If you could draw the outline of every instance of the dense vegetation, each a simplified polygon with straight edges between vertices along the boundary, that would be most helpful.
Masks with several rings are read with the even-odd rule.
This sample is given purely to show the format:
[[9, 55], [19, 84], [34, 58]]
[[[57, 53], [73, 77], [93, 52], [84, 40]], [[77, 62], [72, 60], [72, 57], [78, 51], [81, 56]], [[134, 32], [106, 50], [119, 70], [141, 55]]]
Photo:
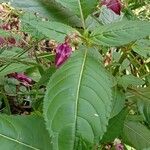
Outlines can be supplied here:
[[150, 5], [149, 0], [100, 0], [23, 0], [14, 0], [10, 3], [6, 0], [0, 0], [0, 146], [0, 150], [134, 150], [150, 150]]

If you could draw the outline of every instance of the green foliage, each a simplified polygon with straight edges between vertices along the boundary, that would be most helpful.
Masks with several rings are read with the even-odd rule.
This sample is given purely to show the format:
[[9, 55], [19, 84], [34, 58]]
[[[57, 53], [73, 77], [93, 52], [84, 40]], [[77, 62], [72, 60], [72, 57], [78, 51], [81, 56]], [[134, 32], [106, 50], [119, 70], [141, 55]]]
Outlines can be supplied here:
[[[123, 6], [121, 12], [117, 14], [106, 5], [97, 0], [26, 0], [22, 1], [18, 0], [12, 0], [10, 5], [6, 3], [0, 4], [0, 145], [0, 149], [32, 150], [90, 150], [107, 149], [114, 150], [119, 145], [125, 149], [125, 145], [141, 150], [150, 150], [150, 57], [150, 22], [141, 20], [147, 20], [148, 16], [145, 12], [149, 6], [148, 1], [140, 1], [122, 0]], [[13, 6], [23, 10], [23, 11], [13, 8]], [[136, 13], [142, 10], [145, 13]], [[115, 8], [117, 7], [115, 2]]]
[[[71, 11], [75, 14], [81, 17], [81, 19], [86, 19], [86, 18], [89, 14], [93, 12], [97, 4], [97, 0], [89, 1], [91, 0], [69, 0], [71, 1], [63, 0], [56, 0], [56, 2], [60, 3], [60, 4], [68, 9], [70, 9], [70, 11]], [[82, 17], [83, 14], [83, 18]]]
[[113, 99], [112, 103], [113, 102], [111, 114], [111, 118], [112, 117], [116, 116], [124, 107], [125, 105], [125, 96], [124, 92], [119, 90], [119, 89], [115, 87], [112, 92]]
[[91, 37], [91, 42], [92, 42], [97, 45], [110, 46], [119, 46], [127, 44], [136, 40], [139, 39], [143, 38], [150, 35], [150, 24], [149, 22], [133, 21], [123, 21], [115, 23], [114, 23], [103, 26], [101, 26], [97, 28], [92, 32]]
[[[106, 130], [106, 125], [107, 125], [111, 110], [111, 91], [110, 86], [109, 79], [105, 70], [101, 63], [99, 62], [98, 57], [93, 57], [93, 51], [84, 47], [77, 51], [73, 56], [64, 66], [54, 73], [47, 87], [47, 91], [44, 102], [44, 115], [46, 123], [47, 128], [49, 132], [53, 139], [52, 140], [55, 148], [63, 150], [66, 149], [70, 150], [74, 148], [80, 137], [86, 141], [90, 143], [97, 143], [101, 138]], [[66, 99], [62, 99], [63, 96]]]
[[123, 109], [119, 114], [110, 119], [108, 124], [107, 131], [104, 135], [101, 141], [103, 143], [104, 143], [115, 141], [113, 140], [117, 137], [121, 137], [123, 131], [124, 123], [126, 117], [128, 113], [128, 110], [127, 109]]
[[142, 39], [137, 41], [136, 41], [134, 45], [132, 47], [133, 51], [137, 53], [141, 56], [147, 58], [150, 56], [150, 40], [146, 39]]
[[1, 115], [0, 118], [0, 137], [1, 149], [5, 149], [8, 150], [12, 149], [29, 150], [48, 150], [50, 147], [50, 138], [47, 132], [43, 123], [43, 121], [44, 121], [42, 117], [36, 115], [26, 116], [11, 116]]
[[69, 34], [70, 33], [77, 32], [78, 34], [78, 31], [71, 27], [59, 22], [49, 21], [42, 21], [36, 17], [34, 16], [29, 15], [31, 14], [24, 14], [26, 15], [22, 16], [22, 22], [24, 23], [30, 27], [32, 27], [33, 30], [36, 31], [36, 35], [37, 35], [37, 31], [39, 35], [42, 35], [46, 37], [47, 38], [54, 38], [52, 39], [59, 41], [57, 42], [62, 42], [64, 40], [65, 36]]
[[148, 150], [150, 147], [150, 130], [148, 129], [143, 125], [137, 122], [129, 121], [127, 122], [125, 122], [124, 127], [124, 138], [133, 146], [138, 150]]
[[[73, 25], [80, 26], [80, 21], [78, 17], [77, 17], [69, 11], [65, 9], [60, 5], [53, 0], [26, 0], [22, 1], [18, 0], [14, 0], [12, 1], [11, 2], [12, 6], [20, 8], [27, 11], [28, 12], [39, 13], [40, 15], [44, 17], [48, 17], [50, 20], [57, 21], [68, 24]], [[4, 0], [6, 1], [0, 0], [0, 2], [9, 2], [9, 0]]]

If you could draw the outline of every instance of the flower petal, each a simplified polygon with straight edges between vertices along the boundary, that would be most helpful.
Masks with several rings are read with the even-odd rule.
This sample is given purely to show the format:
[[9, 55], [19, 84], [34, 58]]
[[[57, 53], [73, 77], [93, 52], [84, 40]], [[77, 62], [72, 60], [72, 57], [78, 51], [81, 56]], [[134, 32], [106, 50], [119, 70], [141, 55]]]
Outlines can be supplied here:
[[72, 49], [68, 43], [64, 43], [59, 45], [58, 45], [56, 49], [55, 65], [56, 67], [60, 67], [70, 56], [72, 51]]
[[103, 0], [102, 3], [102, 5], [106, 5], [107, 7], [108, 8], [115, 12], [116, 14], [120, 15], [122, 6], [120, 0]]

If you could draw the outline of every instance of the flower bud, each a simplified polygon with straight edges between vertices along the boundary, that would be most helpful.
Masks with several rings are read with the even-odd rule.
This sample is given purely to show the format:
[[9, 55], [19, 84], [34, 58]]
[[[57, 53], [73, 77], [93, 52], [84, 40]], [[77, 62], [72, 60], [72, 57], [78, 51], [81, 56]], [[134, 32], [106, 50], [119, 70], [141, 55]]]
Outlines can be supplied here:
[[56, 67], [60, 67], [70, 56], [72, 52], [72, 48], [70, 46], [66, 41], [65, 43], [61, 44], [58, 45], [56, 49], [55, 65]]
[[17, 72], [9, 74], [9, 77], [12, 77], [18, 80], [18, 82], [19, 80], [21, 84], [27, 87], [31, 86], [32, 84], [32, 82], [33, 80], [25, 75], [24, 73], [15, 73]]
[[106, 7], [110, 9], [118, 15], [120, 15], [122, 6], [120, 0], [103, 0], [101, 4], [104, 5], [108, 6]]

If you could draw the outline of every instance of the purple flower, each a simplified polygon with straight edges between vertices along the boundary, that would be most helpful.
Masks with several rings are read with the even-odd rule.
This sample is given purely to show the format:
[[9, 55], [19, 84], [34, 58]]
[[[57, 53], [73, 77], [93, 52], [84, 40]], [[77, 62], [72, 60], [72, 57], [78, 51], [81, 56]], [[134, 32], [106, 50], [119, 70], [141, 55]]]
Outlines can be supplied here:
[[4, 44], [5, 42], [4, 38], [2, 37], [0, 37], [0, 46]]
[[120, 139], [116, 138], [113, 143], [114, 143], [115, 149], [116, 150], [124, 150], [124, 148], [123, 144], [122, 144]]
[[9, 37], [7, 38], [8, 44], [13, 45], [17, 44], [16, 43], [16, 42], [15, 38], [11, 37]]
[[102, 3], [102, 5], [106, 5], [108, 9], [109, 8], [110, 9], [117, 14], [120, 15], [122, 6], [120, 0], [103, 0]]
[[65, 43], [58, 45], [56, 49], [55, 65], [56, 67], [60, 67], [70, 56], [72, 52], [72, 48], [70, 46], [66, 41]]
[[124, 150], [124, 146], [120, 143], [119, 143], [115, 145], [115, 149], [118, 150]]
[[14, 78], [21, 82], [21, 84], [22, 84], [27, 87], [31, 86], [32, 84], [32, 82], [33, 80], [25, 75], [24, 73], [11, 73], [9, 76]]

